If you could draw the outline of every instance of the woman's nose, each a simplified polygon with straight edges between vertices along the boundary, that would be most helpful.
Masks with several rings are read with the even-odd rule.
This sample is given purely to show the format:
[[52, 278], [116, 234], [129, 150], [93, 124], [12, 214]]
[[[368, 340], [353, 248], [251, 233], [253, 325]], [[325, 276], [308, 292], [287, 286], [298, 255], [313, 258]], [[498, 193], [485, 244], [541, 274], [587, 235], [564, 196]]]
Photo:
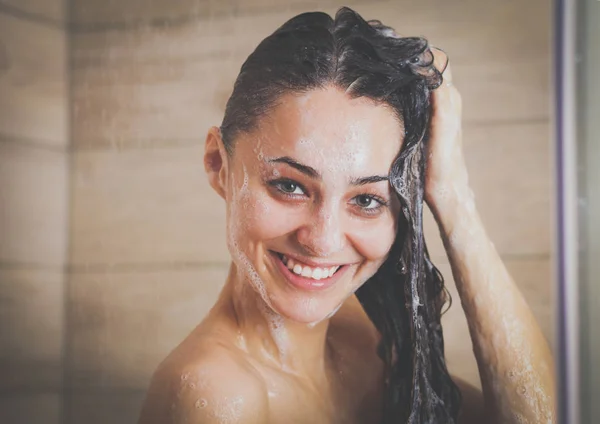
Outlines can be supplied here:
[[314, 215], [310, 216], [308, 220], [297, 232], [297, 239], [300, 244], [310, 255], [317, 256], [326, 257], [343, 250], [345, 241], [345, 235], [341, 224], [341, 220], [339, 216], [331, 210], [319, 209]]

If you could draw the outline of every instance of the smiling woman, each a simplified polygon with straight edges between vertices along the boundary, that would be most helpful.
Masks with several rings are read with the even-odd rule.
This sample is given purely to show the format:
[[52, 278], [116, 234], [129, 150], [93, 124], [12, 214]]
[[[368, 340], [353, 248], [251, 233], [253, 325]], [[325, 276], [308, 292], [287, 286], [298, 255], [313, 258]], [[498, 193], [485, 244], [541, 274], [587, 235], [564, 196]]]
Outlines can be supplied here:
[[[280, 97], [280, 102], [254, 131], [237, 136], [234, 153], [225, 165], [218, 149], [220, 134], [215, 128], [209, 137], [213, 139], [214, 151], [207, 153], [214, 170], [212, 184], [226, 199], [230, 191], [229, 248], [240, 263], [249, 263], [259, 276], [255, 288], [265, 296], [263, 300], [279, 314], [294, 321], [307, 324], [321, 321], [376, 272], [384, 261], [394, 240], [399, 209], [387, 176], [393, 159], [399, 150], [402, 136], [397, 120], [388, 107], [374, 105], [371, 100], [360, 97], [352, 99], [334, 86], [299, 94], [287, 94]], [[330, 278], [320, 278], [325, 269], [336, 271]], [[235, 183], [244, 181], [238, 191]], [[289, 259], [284, 265], [283, 256]]]
[[[460, 142], [460, 97], [455, 88], [441, 82], [450, 78], [446, 57], [422, 38], [400, 37], [378, 21], [367, 22], [349, 8], [341, 8], [334, 19], [323, 13], [306, 13], [293, 18], [260, 43], [241, 68], [220, 128], [211, 127], [206, 138], [205, 167], [211, 186], [227, 203], [227, 244], [233, 260], [221, 296], [205, 320], [161, 363], [153, 378], [139, 423], [308, 423], [445, 423], [468, 422], [552, 422], [551, 360], [542, 335], [480, 224], [468, 186]], [[461, 411], [461, 393], [446, 369], [440, 315], [446, 299], [441, 275], [428, 258], [422, 230], [422, 203], [427, 202], [438, 221], [471, 328], [486, 397], [487, 416], [482, 415], [483, 401], [476, 391], [460, 383], [465, 403]], [[519, 364], [512, 361], [516, 350], [528, 347]], [[513, 323], [504, 333], [493, 327], [499, 321]], [[500, 300], [503, 307], [491, 307]]]

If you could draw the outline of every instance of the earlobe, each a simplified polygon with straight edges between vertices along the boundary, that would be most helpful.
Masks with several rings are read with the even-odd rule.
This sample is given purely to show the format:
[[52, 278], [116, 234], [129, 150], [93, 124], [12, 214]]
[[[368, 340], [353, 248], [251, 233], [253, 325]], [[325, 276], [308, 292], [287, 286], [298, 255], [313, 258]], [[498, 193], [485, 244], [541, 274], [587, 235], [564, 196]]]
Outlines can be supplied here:
[[210, 185], [222, 198], [226, 199], [227, 175], [227, 168], [228, 164], [227, 160], [227, 156], [221, 136], [220, 129], [214, 126], [209, 129], [206, 139], [204, 158], [204, 165]]

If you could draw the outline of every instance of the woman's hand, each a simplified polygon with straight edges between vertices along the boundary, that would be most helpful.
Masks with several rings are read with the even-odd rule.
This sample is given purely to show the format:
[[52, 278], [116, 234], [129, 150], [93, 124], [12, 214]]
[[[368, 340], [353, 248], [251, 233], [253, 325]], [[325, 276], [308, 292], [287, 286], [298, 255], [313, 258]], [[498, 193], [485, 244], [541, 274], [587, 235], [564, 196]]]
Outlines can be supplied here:
[[462, 104], [460, 93], [452, 83], [452, 76], [448, 58], [445, 53], [432, 47], [436, 68], [443, 72], [443, 81], [441, 86], [431, 92], [433, 115], [432, 113], [430, 137], [427, 148], [427, 154], [425, 188], [425, 200], [434, 213], [439, 212], [454, 204], [465, 200], [465, 196], [471, 197], [472, 193], [468, 186], [468, 176], [462, 149], [462, 130], [461, 126]]

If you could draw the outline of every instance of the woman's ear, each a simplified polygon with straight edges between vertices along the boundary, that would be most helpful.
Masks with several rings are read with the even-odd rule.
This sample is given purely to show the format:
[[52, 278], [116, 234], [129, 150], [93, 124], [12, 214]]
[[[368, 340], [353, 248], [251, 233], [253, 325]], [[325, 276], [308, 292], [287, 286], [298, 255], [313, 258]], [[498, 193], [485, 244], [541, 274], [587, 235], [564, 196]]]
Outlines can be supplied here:
[[222, 139], [220, 129], [214, 126], [209, 129], [206, 139], [205, 145], [204, 162], [205, 170], [207, 174], [209, 182], [212, 187], [222, 198], [226, 199], [228, 162], [228, 157]]

